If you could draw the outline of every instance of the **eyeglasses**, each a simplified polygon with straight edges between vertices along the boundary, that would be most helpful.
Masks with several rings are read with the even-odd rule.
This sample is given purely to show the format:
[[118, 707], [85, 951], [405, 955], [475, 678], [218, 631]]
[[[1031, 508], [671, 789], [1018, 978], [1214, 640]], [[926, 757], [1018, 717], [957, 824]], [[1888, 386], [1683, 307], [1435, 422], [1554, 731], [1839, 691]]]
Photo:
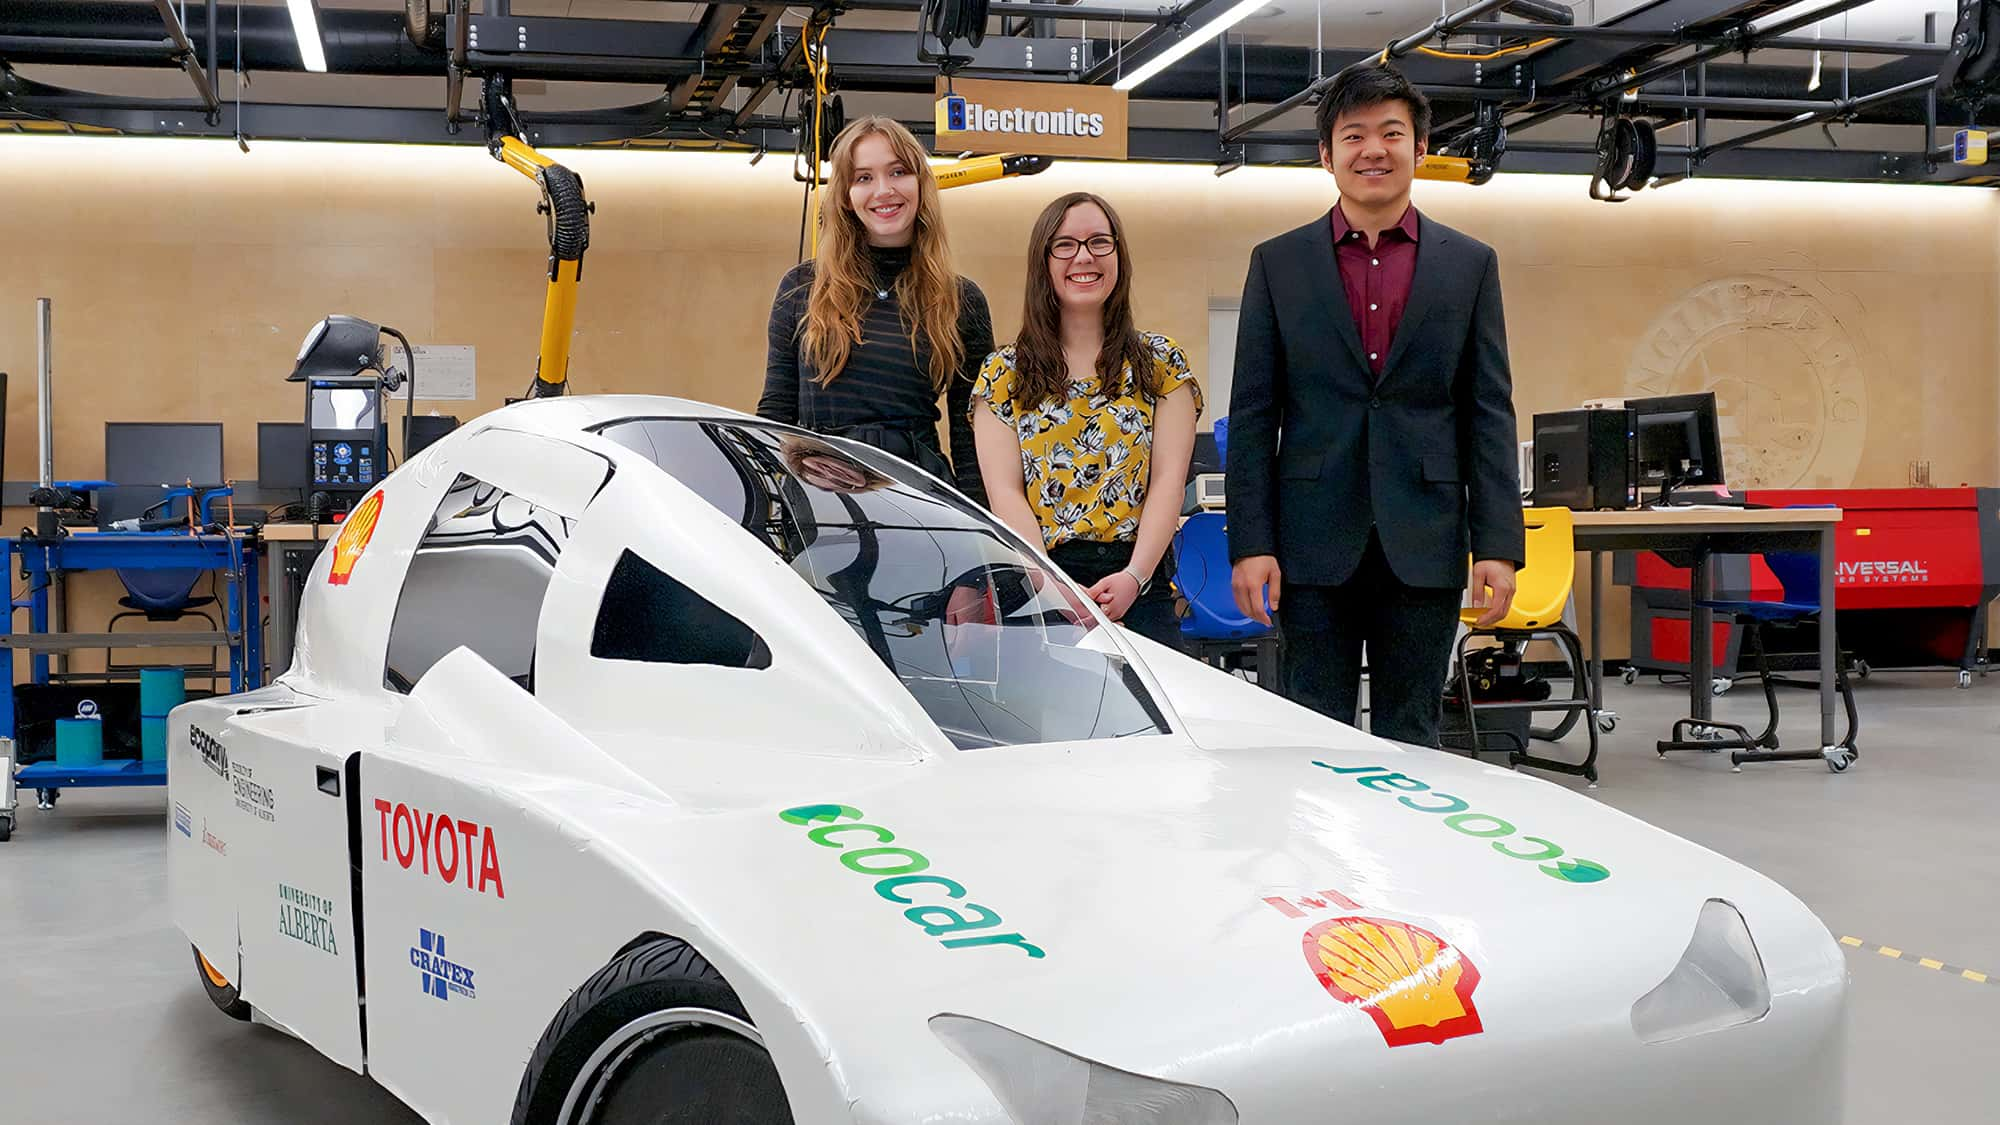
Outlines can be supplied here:
[[1094, 258], [1108, 257], [1116, 251], [1117, 243], [1111, 235], [1098, 235], [1082, 241], [1068, 237], [1060, 237], [1053, 240], [1049, 247], [1050, 257], [1066, 260], [1076, 257], [1080, 248], [1087, 247]]

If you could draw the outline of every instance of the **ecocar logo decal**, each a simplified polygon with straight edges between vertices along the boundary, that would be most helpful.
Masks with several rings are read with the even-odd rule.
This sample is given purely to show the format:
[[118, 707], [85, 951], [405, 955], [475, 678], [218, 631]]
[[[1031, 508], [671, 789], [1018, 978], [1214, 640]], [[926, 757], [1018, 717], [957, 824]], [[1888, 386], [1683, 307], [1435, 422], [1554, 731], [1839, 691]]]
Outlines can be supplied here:
[[[875, 890], [883, 899], [907, 906], [917, 901], [898, 892], [906, 888], [924, 886], [940, 888], [948, 899], [963, 900], [968, 892], [961, 884], [942, 876], [918, 874], [930, 868], [930, 859], [909, 847], [867, 846], [847, 850], [849, 844], [835, 839], [837, 835], [853, 833], [869, 836], [876, 845], [886, 845], [897, 839], [891, 831], [872, 824], [839, 822], [860, 820], [864, 814], [856, 808], [839, 804], [816, 804], [787, 809], [778, 814], [784, 822], [797, 826], [820, 824], [808, 832], [806, 837], [819, 846], [845, 851], [839, 862], [850, 870], [866, 875], [886, 876], [875, 883]], [[933, 937], [1001, 926], [1001, 915], [974, 902], [963, 901], [956, 907], [939, 904], [912, 905], [903, 916]], [[939, 943], [949, 950], [990, 945], [1010, 945], [1022, 949], [1030, 958], [1044, 958], [1045, 952], [1017, 932], [944, 938]]]
[[1502, 839], [1516, 834], [1517, 826], [1497, 816], [1471, 811], [1468, 801], [1430, 788], [1428, 784], [1382, 766], [1337, 767], [1315, 760], [1312, 764], [1337, 774], [1353, 777], [1358, 784], [1381, 792], [1428, 793], [1443, 804], [1418, 803], [1409, 796], [1398, 797], [1398, 803], [1420, 812], [1442, 815], [1446, 826], [1464, 835], [1493, 840], [1492, 849], [1511, 858], [1537, 863], [1540, 871], [1559, 880], [1580, 885], [1608, 880], [1611, 873], [1607, 867], [1588, 859], [1561, 859], [1565, 849], [1551, 841], [1535, 836], [1519, 837], [1533, 849], [1515, 849]]
[[1320, 983], [1335, 999], [1367, 1012], [1389, 1047], [1426, 1043], [1441, 1044], [1447, 1039], [1477, 1034], [1484, 1030], [1471, 996], [1481, 979], [1477, 970], [1457, 949], [1428, 930], [1408, 923], [1377, 917], [1348, 916], [1327, 920], [1311, 926], [1302, 937], [1305, 956]]
[[328, 579], [330, 585], [340, 586], [348, 584], [353, 568], [369, 542], [378, 521], [382, 504], [382, 493], [378, 490], [362, 502], [346, 519], [333, 545], [333, 556]]

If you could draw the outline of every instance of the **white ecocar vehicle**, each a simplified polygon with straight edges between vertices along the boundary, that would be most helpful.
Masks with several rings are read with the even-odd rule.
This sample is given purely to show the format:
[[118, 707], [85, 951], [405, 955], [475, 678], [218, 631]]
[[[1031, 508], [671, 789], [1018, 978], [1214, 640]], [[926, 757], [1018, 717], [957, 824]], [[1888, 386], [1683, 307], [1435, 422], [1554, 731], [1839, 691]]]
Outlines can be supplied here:
[[1840, 1117], [1846, 965], [1824, 925], [1790, 893], [1745, 867], [1538, 778], [1370, 737], [1106, 623], [1037, 551], [945, 484], [873, 450], [680, 399], [610, 396], [528, 402], [491, 413], [424, 450], [360, 504], [310, 574], [292, 669], [272, 687], [176, 708], [171, 750], [170, 898], [210, 996], [232, 1015], [261, 1017], [390, 1090], [430, 1122], [1213, 1125], [1308, 1122], [1833, 1123]]

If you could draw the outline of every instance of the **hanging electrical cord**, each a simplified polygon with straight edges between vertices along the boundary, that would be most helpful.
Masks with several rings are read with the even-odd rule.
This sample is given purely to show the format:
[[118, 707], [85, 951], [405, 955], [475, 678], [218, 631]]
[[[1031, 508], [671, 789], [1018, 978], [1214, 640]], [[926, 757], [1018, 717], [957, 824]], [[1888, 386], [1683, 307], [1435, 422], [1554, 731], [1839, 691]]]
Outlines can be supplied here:
[[822, 185], [821, 171], [830, 139], [827, 134], [829, 126], [830, 68], [825, 45], [826, 37], [831, 25], [831, 18], [816, 15], [805, 27], [805, 51], [808, 68], [813, 81], [813, 102], [810, 120], [812, 162], [807, 174], [806, 211], [804, 222], [809, 231], [810, 252], [816, 257], [820, 225], [813, 221], [813, 204], [817, 191]]

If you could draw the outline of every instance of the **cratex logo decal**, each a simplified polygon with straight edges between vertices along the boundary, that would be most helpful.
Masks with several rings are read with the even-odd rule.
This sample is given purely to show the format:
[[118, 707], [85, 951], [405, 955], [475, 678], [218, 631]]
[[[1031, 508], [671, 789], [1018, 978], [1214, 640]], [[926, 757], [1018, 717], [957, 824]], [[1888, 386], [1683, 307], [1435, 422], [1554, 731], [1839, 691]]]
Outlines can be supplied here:
[[227, 750], [217, 738], [198, 727], [190, 727], [190, 742], [200, 754], [203, 764], [219, 776], [227, 780], [230, 773], [230, 765]]
[[501, 868], [493, 829], [470, 821], [377, 798], [373, 804], [379, 815], [382, 861], [389, 862], [393, 848], [394, 860], [405, 870], [418, 869], [424, 874], [435, 874], [444, 884], [456, 884], [505, 899]]
[[1426, 783], [1380, 766], [1337, 767], [1315, 760], [1312, 764], [1337, 774], [1352, 777], [1358, 784], [1379, 792], [1428, 793], [1437, 803], [1420, 803], [1409, 796], [1397, 797], [1398, 803], [1416, 811], [1442, 816], [1447, 828], [1467, 836], [1492, 840], [1491, 849], [1511, 858], [1536, 863], [1542, 872], [1561, 881], [1579, 884], [1598, 883], [1610, 877], [1609, 868], [1588, 859], [1561, 859], [1565, 849], [1551, 841], [1535, 836], [1520, 836], [1521, 841], [1533, 847], [1519, 850], [1505, 840], [1518, 832], [1515, 825], [1497, 816], [1471, 811], [1468, 801], [1434, 790]]
[[275, 795], [270, 788], [256, 781], [253, 767], [238, 761], [231, 766], [231, 778], [237, 808], [259, 819], [268, 822], [275, 822]]
[[[909, 848], [885, 846], [897, 839], [892, 831], [867, 823], [844, 824], [840, 821], [859, 821], [865, 814], [851, 807], [834, 803], [794, 807], [778, 814], [786, 823], [799, 826], [821, 824], [806, 834], [813, 844], [842, 851], [839, 862], [850, 870], [867, 876], [882, 876], [873, 887], [882, 899], [908, 907], [902, 914], [948, 950], [1001, 945], [1018, 947], [1032, 958], [1044, 958], [1045, 952], [1016, 932], [955, 936], [1004, 926], [1000, 915], [984, 906], [964, 900], [968, 891], [959, 883], [939, 875], [921, 874], [932, 866], [928, 857]], [[916, 891], [907, 896], [901, 891], [923, 886], [927, 897], [941, 892], [944, 898], [959, 900], [957, 905], [917, 904]], [[876, 846], [853, 847], [835, 837], [847, 834], [868, 837]]]
[[219, 855], [228, 856], [228, 843], [212, 834], [208, 829], [205, 818], [202, 825], [201, 839], [204, 845]]
[[317, 895], [280, 883], [279, 888], [279, 933], [326, 953], [337, 955], [338, 951], [333, 917], [334, 905]]
[[469, 1000], [477, 998], [474, 971], [447, 958], [445, 936], [429, 930], [419, 930], [419, 944], [409, 950], [411, 965], [420, 971], [420, 987], [425, 994], [440, 1000], [449, 1000], [453, 994]]

